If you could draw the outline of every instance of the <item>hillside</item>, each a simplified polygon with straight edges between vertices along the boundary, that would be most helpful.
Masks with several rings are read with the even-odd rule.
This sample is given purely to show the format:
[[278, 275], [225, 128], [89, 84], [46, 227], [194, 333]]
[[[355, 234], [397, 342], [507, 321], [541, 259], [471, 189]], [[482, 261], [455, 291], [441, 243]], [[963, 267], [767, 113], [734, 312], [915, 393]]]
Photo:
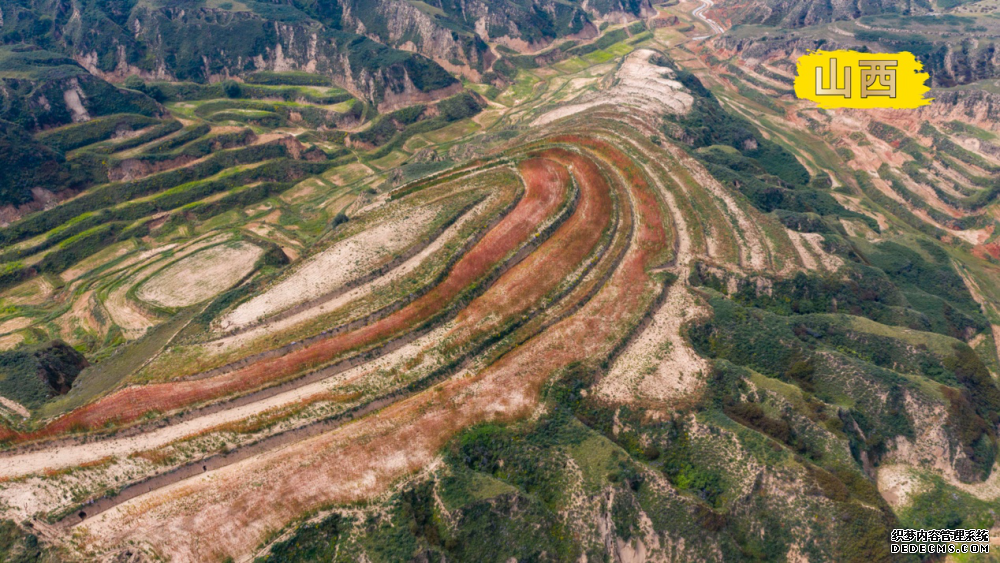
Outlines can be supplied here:
[[[720, 6], [634, 2], [471, 2], [94, 3], [77, 15], [56, 3], [6, 5], [0, 0], [8, 43], [21, 43], [30, 28], [36, 47], [8, 46], [3, 79], [21, 105], [2, 124], [16, 168], [0, 235], [0, 560], [176, 562], [449, 561], [920, 561], [890, 553], [889, 532], [897, 528], [997, 528], [1000, 343], [1000, 102], [989, 67], [978, 54], [995, 32], [986, 16], [927, 19], [872, 6], [873, 15], [733, 27], [718, 35]], [[888, 47], [887, 28], [922, 37], [936, 101], [918, 110], [820, 110], [792, 95], [795, 57], [818, 45]], [[985, 36], [958, 58], [963, 32]], [[50, 12], [51, 36], [33, 25]]]

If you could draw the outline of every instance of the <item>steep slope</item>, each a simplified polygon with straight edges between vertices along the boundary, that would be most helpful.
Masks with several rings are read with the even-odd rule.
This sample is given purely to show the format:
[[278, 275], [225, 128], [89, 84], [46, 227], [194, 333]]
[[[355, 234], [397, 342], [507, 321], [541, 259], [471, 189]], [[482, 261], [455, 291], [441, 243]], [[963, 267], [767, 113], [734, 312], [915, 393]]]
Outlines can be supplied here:
[[122, 78], [128, 74], [204, 82], [228, 76], [239, 76], [255, 70], [306, 70], [328, 74], [340, 85], [376, 103], [409, 93], [424, 94], [456, 84], [454, 79], [439, 66], [422, 57], [394, 49], [336, 27], [326, 27], [291, 5], [251, 2], [251, 8], [225, 9], [194, 5], [181, 7], [171, 3], [108, 3], [92, 0], [77, 6], [55, 0], [39, 0], [25, 7], [18, 3], [0, 4], [5, 17], [4, 38], [6, 42], [26, 41], [70, 55], [94, 74]]

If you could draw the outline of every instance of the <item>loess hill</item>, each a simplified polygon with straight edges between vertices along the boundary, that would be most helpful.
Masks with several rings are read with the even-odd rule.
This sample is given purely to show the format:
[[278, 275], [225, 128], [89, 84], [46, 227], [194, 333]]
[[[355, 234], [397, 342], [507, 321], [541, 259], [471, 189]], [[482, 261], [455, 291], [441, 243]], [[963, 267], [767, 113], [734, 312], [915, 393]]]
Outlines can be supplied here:
[[[1000, 499], [997, 492], [999, 287], [1000, 105], [986, 74], [956, 73], [955, 58], [935, 70], [934, 103], [918, 111], [820, 111], [791, 95], [795, 58], [830, 31], [848, 45], [866, 41], [861, 14], [780, 24], [766, 42], [740, 25], [715, 38], [693, 3], [599, 2], [336, 2], [83, 3], [77, 13], [57, 2], [3, 3], [2, 14], [0, 141], [3, 146], [0, 261], [0, 561], [15, 561], [894, 561], [887, 538], [893, 528], [995, 528]], [[927, 32], [928, 20], [882, 7], [876, 16]], [[236, 30], [255, 38], [234, 51], [220, 39]]]

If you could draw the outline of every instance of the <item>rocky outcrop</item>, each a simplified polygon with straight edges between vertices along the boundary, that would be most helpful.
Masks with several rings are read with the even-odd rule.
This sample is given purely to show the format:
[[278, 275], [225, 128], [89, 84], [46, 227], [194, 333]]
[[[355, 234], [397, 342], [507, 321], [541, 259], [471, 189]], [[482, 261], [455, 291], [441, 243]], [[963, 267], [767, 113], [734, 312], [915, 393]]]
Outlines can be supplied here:
[[953, 91], [932, 91], [929, 95], [934, 98], [934, 104], [919, 109], [923, 119], [939, 122], [954, 120], [965, 122], [986, 129], [994, 129], [1000, 120], [1000, 95], [980, 90], [955, 90]]
[[118, 113], [134, 113], [157, 117], [163, 113], [163, 108], [152, 99], [141, 93], [117, 88], [98, 77], [92, 75], [68, 57], [32, 47], [6, 47], [2, 54], [8, 66], [28, 68], [17, 73], [5, 73], [0, 79], [0, 119], [15, 123], [27, 130], [34, 131], [88, 120], [94, 117]]

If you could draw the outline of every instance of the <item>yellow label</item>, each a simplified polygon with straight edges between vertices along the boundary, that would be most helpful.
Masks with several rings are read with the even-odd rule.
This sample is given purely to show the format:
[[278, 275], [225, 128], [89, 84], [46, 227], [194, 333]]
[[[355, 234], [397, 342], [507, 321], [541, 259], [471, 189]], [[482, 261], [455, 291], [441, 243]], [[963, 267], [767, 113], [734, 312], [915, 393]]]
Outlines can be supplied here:
[[794, 86], [795, 93], [799, 98], [814, 101], [822, 108], [882, 108], [909, 109], [929, 104], [932, 100], [923, 97], [931, 89], [924, 84], [930, 75], [922, 71], [924, 65], [909, 52], [891, 53], [865, 53], [840, 50], [812, 52], [799, 58]]

